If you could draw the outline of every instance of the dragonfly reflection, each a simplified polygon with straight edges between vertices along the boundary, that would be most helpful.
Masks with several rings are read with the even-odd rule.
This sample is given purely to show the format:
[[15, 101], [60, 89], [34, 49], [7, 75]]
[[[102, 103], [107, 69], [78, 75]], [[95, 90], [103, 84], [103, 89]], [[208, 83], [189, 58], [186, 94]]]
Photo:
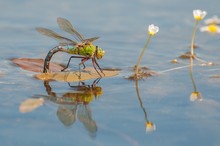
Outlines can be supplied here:
[[[77, 119], [83, 124], [85, 128], [90, 134], [95, 135], [97, 131], [97, 126], [95, 121], [92, 116], [91, 108], [90, 107], [90, 103], [95, 99], [93, 98], [97, 98], [103, 94], [101, 86], [97, 86], [97, 85], [100, 79], [96, 79], [93, 83], [92, 85], [87, 85], [83, 82], [79, 82], [77, 86], [71, 86], [72, 91], [71, 91], [64, 93], [57, 93], [53, 91], [49, 83], [51, 82], [47, 81], [44, 81], [44, 86], [48, 95], [36, 95], [30, 98], [34, 100], [27, 99], [32, 102], [29, 105], [27, 101], [24, 101], [20, 106], [20, 111], [23, 112], [29, 112], [35, 109], [38, 106], [32, 106], [35, 105], [39, 105], [38, 107], [42, 105], [42, 101], [44, 102], [49, 101], [58, 104], [57, 115], [58, 119], [60, 120], [62, 124], [68, 127], [72, 125], [76, 122]], [[27, 107], [33, 108], [34, 109], [24, 111], [26, 110], [23, 109], [27, 109]]]
[[156, 130], [156, 128], [155, 124], [151, 121], [148, 120], [147, 112], [143, 105], [142, 100], [141, 98], [139, 89], [138, 84], [138, 80], [135, 80], [136, 91], [140, 106], [144, 114], [145, 120], [146, 132], [152, 132]]

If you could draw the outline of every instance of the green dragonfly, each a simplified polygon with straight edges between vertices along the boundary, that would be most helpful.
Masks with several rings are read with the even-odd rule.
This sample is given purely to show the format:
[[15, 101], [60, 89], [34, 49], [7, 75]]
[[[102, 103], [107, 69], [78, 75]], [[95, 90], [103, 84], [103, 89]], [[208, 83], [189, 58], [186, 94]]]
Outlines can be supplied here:
[[60, 29], [74, 36], [74, 37], [77, 41], [72, 40], [68, 38], [64, 37], [57, 33], [49, 29], [41, 27], [37, 27], [36, 30], [40, 33], [46, 36], [56, 39], [60, 42], [59, 45], [51, 49], [48, 53], [45, 59], [43, 73], [47, 73], [49, 71], [49, 67], [50, 61], [53, 55], [58, 52], [65, 52], [69, 54], [75, 54], [70, 57], [68, 62], [66, 66], [62, 71], [63, 71], [68, 68], [69, 65], [72, 58], [81, 58], [81, 62], [79, 64], [79, 69], [81, 64], [85, 68], [84, 64], [87, 60], [91, 59], [92, 60], [92, 64], [97, 73], [101, 76], [100, 72], [97, 70], [97, 66], [103, 75], [104, 74], [98, 63], [96, 59], [100, 59], [104, 56], [105, 52], [104, 50], [99, 47], [94, 45], [95, 44], [91, 43], [100, 37], [94, 37], [86, 39], [83, 36], [83, 35], [76, 31], [76, 30], [73, 26], [68, 20], [64, 18], [58, 17], [57, 20], [58, 26], [59, 24]]

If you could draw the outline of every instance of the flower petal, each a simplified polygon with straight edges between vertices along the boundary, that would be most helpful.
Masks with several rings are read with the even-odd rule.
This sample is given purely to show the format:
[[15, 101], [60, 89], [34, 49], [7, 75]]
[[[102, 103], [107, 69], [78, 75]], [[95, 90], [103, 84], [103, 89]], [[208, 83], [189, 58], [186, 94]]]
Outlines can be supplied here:
[[207, 14], [207, 13], [208, 12], [204, 11], [197, 9], [198, 10], [193, 10], [193, 13], [194, 19], [198, 20], [202, 20]]
[[150, 35], [154, 35], [159, 32], [159, 27], [154, 25], [155, 24], [151, 24], [150, 26], [149, 24], [148, 31]]

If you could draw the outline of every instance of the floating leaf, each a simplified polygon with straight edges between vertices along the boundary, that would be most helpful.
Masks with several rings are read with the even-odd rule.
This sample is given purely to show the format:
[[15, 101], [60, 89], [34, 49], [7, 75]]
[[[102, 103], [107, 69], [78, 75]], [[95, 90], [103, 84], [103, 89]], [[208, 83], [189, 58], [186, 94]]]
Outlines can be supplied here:
[[[80, 72], [79, 71], [63, 72], [58, 72], [46, 73], [38, 74], [35, 76], [37, 79], [44, 80], [55, 80], [65, 82], [75, 82], [87, 80], [98, 78], [100, 78], [100, 76], [96, 71], [94, 68], [86, 68]], [[103, 69], [102, 72], [103, 70], [102, 78], [115, 76], [119, 74], [119, 72], [118, 70], [110, 69]]]
[[[15, 58], [11, 60], [13, 61], [12, 62], [20, 67], [25, 70], [36, 72], [43, 72], [44, 61], [43, 59], [39, 59], [25, 58]], [[53, 72], [57, 72], [62, 70], [64, 68], [60, 65], [55, 63], [53, 63], [51, 61], [49, 69], [50, 67], [50, 70], [48, 71]]]
[[179, 56], [179, 58], [184, 59], [190, 59], [191, 57], [191, 55], [193, 58], [194, 59], [196, 57], [195, 54], [192, 56], [191, 53], [189, 52], [187, 52]]
[[19, 107], [19, 111], [23, 113], [31, 112], [32, 111], [42, 105], [43, 105], [44, 101], [44, 99], [43, 98], [39, 98], [35, 99], [36, 98], [30, 98], [32, 99], [27, 99], [21, 103], [21, 105]]
[[[139, 67], [138, 72], [138, 74], [135, 73], [128, 77], [127, 78], [127, 79], [132, 80], [143, 79], [147, 78], [151, 76], [154, 76], [158, 74], [157, 72], [153, 71], [146, 67]], [[134, 71], [136, 69], [136, 65], [133, 69]]]

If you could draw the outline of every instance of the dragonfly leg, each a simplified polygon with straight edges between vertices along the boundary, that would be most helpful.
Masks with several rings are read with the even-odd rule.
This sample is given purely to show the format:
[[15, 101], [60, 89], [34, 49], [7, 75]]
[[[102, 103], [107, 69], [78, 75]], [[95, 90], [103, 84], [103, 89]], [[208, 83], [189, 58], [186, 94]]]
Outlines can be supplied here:
[[99, 69], [102, 73], [105, 77], [105, 75], [103, 71], [99, 65], [95, 58], [94, 57], [94, 61], [96, 65], [97, 65]]
[[101, 79], [102, 78], [98, 78], [94, 80], [92, 84], [92, 87], [96, 87], [96, 86], [99, 82]]
[[83, 69], [85, 69], [85, 67], [86, 67], [84, 63], [91, 58], [87, 57], [84, 57], [83, 59], [82, 57], [81, 63], [78, 65], [83, 65]]
[[[70, 62], [72, 58], [84, 58], [86, 57], [78, 56], [71, 56], [69, 59], [67, 64], [66, 67], [65, 67], [60, 71], [62, 71], [66, 70], [69, 66]], [[83, 65], [85, 66], [84, 63]]]
[[99, 72], [96, 67], [97, 65], [96, 60], [95, 62], [95, 58], [92, 58], [92, 63], [94, 68], [101, 78], [102, 76]]

